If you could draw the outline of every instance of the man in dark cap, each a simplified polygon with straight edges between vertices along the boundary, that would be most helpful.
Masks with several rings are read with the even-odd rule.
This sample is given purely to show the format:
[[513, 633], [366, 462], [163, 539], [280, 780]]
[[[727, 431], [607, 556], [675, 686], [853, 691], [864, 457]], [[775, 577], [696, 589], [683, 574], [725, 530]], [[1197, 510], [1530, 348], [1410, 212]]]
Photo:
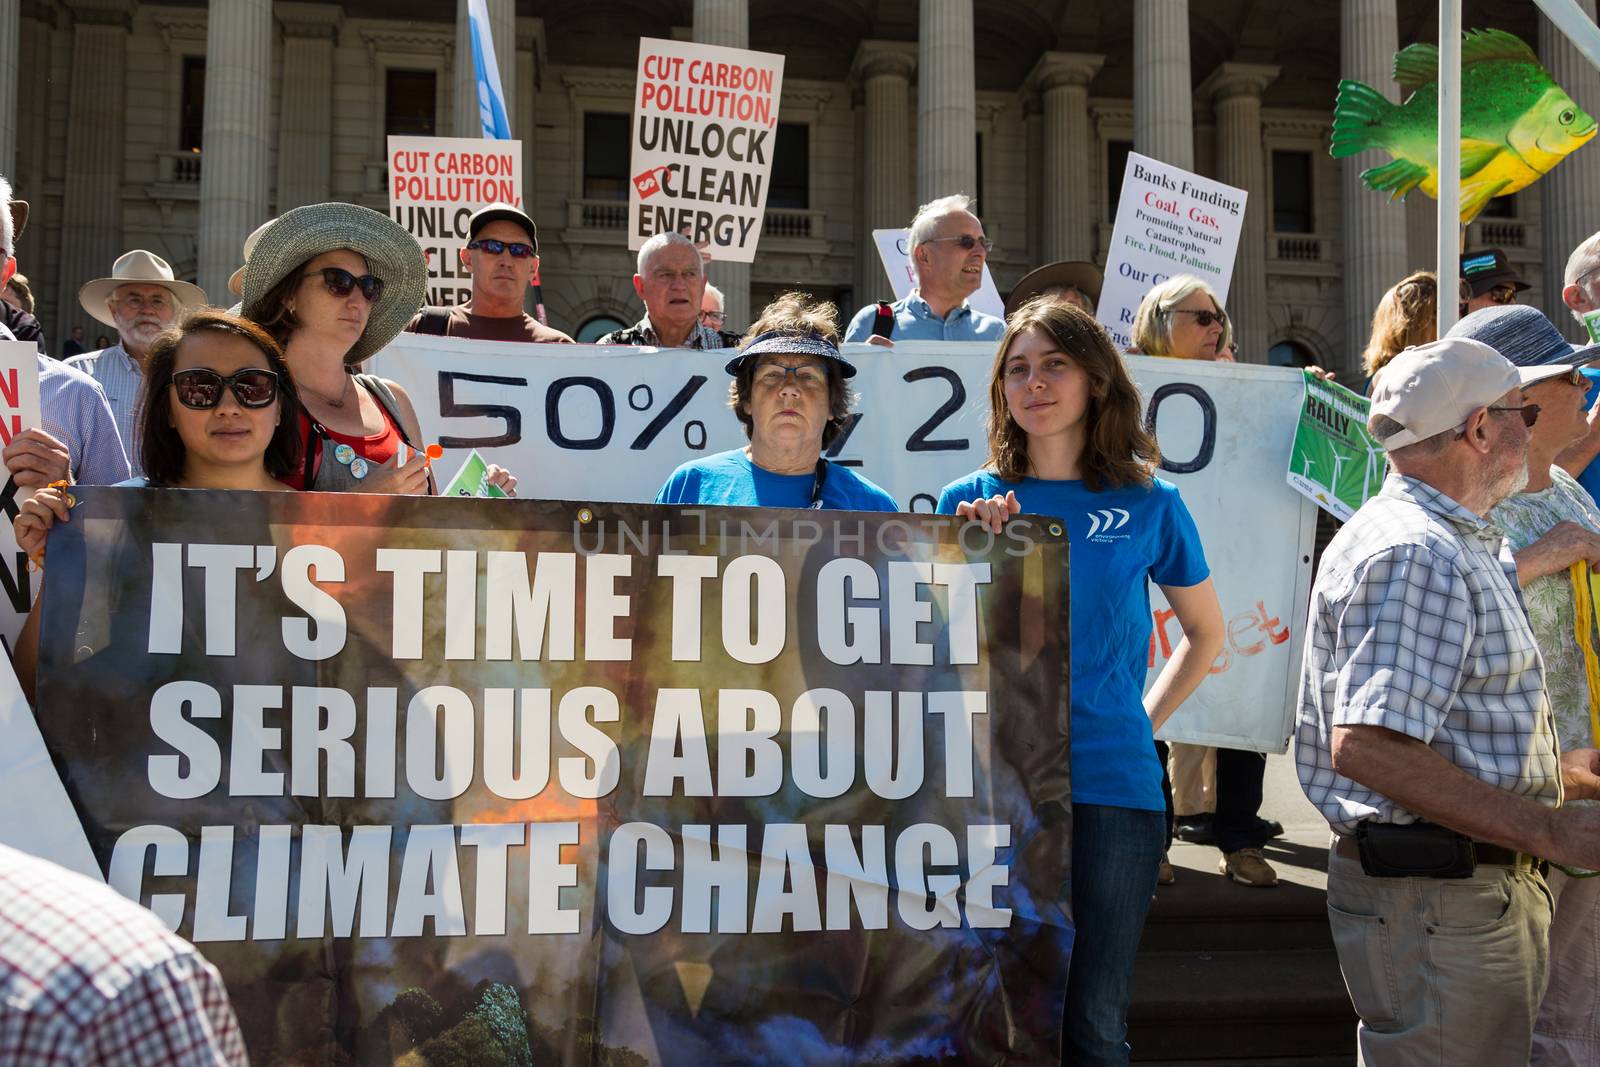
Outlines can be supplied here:
[[1500, 249], [1486, 249], [1463, 254], [1460, 261], [1460, 273], [1463, 297], [1461, 315], [1465, 316], [1486, 307], [1515, 304], [1520, 293], [1530, 288]]
[[536, 225], [526, 213], [507, 203], [493, 203], [478, 210], [469, 218], [469, 243], [462, 253], [462, 262], [472, 277], [472, 298], [468, 303], [448, 308], [423, 308], [405, 328], [409, 332], [498, 341], [572, 343], [572, 338], [525, 313], [523, 301], [538, 268]]

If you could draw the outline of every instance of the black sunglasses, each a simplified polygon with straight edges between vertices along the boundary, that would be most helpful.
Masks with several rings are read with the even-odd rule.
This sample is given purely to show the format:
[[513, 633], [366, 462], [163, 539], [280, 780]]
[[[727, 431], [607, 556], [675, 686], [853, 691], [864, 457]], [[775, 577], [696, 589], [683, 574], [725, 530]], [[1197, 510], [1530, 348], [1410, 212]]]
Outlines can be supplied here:
[[962, 234], [957, 236], [941, 237], [928, 239], [925, 243], [952, 242], [958, 243], [961, 249], [969, 252], [980, 245], [987, 252], [993, 251], [994, 241], [986, 237], [975, 237], [970, 234]]
[[478, 239], [468, 243], [467, 248], [471, 250], [482, 250], [490, 254], [497, 255], [503, 252], [509, 252], [513, 258], [526, 258], [535, 254], [535, 246], [522, 242], [506, 242], [496, 239]]
[[369, 303], [376, 304], [381, 297], [385, 287], [384, 280], [370, 274], [357, 276], [341, 268], [327, 267], [320, 270], [306, 273], [303, 278], [321, 277], [329, 293], [338, 298], [348, 297], [353, 289], [358, 288]]
[[259, 368], [247, 368], [225, 377], [212, 370], [204, 368], [192, 368], [173, 373], [171, 381], [180, 403], [191, 409], [206, 410], [215, 408], [220, 403], [224, 386], [230, 388], [238, 403], [244, 408], [257, 409], [271, 405], [277, 397], [279, 377], [275, 371]]
[[1196, 310], [1173, 308], [1173, 312], [1195, 315], [1197, 324], [1202, 328], [1208, 328], [1214, 323], [1226, 323], [1226, 314], [1209, 310]]
[[1520, 414], [1525, 426], [1530, 428], [1534, 426], [1540, 413], [1540, 406], [1536, 404], [1526, 404], [1518, 407], [1506, 406], [1489, 406], [1486, 410], [1493, 412], [1516, 412]]

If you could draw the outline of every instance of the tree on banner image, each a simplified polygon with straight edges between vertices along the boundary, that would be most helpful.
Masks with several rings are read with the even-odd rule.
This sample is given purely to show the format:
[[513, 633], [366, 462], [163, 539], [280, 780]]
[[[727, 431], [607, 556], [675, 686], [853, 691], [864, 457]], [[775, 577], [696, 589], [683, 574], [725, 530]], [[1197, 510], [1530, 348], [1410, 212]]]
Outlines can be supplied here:
[[480, 118], [483, 137], [491, 139], [508, 139], [512, 137], [509, 125], [485, 0], [469, 0], [468, 15], [473, 58], [475, 66]]

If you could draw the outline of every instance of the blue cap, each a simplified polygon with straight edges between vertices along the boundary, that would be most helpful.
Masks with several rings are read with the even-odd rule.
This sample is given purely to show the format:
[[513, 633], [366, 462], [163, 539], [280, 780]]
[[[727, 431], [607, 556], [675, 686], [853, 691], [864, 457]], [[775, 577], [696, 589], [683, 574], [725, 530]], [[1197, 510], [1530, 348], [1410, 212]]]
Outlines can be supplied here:
[[842, 357], [837, 346], [826, 338], [815, 332], [802, 333], [782, 330], [773, 330], [761, 334], [751, 340], [725, 367], [727, 373], [736, 375], [745, 360], [758, 357], [765, 354], [783, 354], [810, 355], [830, 359], [839, 364], [841, 377], [847, 379], [855, 376], [856, 368]]
[[1447, 336], [1468, 338], [1487, 344], [1516, 366], [1523, 367], [1554, 365], [1583, 365], [1600, 358], [1600, 345], [1590, 345], [1580, 349], [1572, 346], [1543, 313], [1528, 305], [1497, 305], [1478, 310], [1460, 320], [1448, 331]]

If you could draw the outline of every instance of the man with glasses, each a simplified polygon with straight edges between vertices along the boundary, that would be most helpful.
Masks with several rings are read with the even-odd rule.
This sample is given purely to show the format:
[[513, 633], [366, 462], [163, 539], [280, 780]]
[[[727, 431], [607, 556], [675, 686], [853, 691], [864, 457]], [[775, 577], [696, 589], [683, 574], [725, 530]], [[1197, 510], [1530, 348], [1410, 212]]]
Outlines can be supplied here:
[[725, 297], [720, 289], [708, 281], [705, 288], [700, 319], [701, 324], [711, 329], [721, 331], [726, 324]]
[[89, 316], [117, 330], [119, 341], [110, 347], [71, 358], [67, 364], [88, 374], [100, 384], [108, 400], [135, 477], [143, 473], [137, 453], [135, 417], [147, 354], [156, 337], [174, 322], [184, 308], [207, 305], [206, 293], [197, 285], [177, 279], [169, 263], [153, 253], [139, 248], [117, 258], [110, 276], [93, 280], [79, 288], [79, 304]]
[[984, 267], [992, 245], [973, 209], [976, 203], [964, 194], [940, 198], [920, 208], [909, 229], [909, 263], [917, 285], [905, 299], [889, 304], [869, 304], [857, 312], [846, 331], [845, 341], [889, 344], [902, 339], [929, 340], [997, 341], [1004, 332], [1004, 321], [971, 308], [967, 299], [981, 287]]
[[461, 262], [471, 276], [472, 296], [468, 302], [454, 307], [424, 307], [406, 327], [406, 332], [511, 342], [572, 343], [572, 338], [525, 313], [524, 299], [536, 277], [539, 263], [536, 226], [529, 215], [508, 203], [492, 203], [476, 211], [468, 222], [469, 243], [461, 253]]
[[1464, 253], [1460, 258], [1461, 298], [1461, 313], [1463, 317], [1484, 308], [1517, 303], [1518, 294], [1531, 288], [1510, 264], [1504, 252], [1498, 248]]
[[1522, 392], [1542, 382], [1571, 377], [1571, 363], [1516, 366], [1483, 342], [1455, 335], [1401, 352], [1374, 381], [1369, 429], [1388, 451], [1393, 470], [1382, 488], [1337, 534], [1322, 558], [1312, 592], [1296, 728], [1296, 760], [1302, 788], [1333, 829], [1327, 888], [1328, 914], [1343, 974], [1360, 1023], [1357, 1042], [1363, 1063], [1526, 1063], [1545, 978], [1551, 911], [1541, 859], [1600, 868], [1600, 808], [1561, 806], [1566, 800], [1600, 797], [1600, 753], [1588, 745], [1562, 753], [1547, 691], [1547, 672], [1519, 590], [1520, 566], [1490, 512], [1528, 483], [1530, 442], [1541, 414]]
[[702, 322], [706, 280], [701, 252], [692, 241], [678, 233], [660, 232], [648, 239], [639, 250], [633, 285], [645, 308], [645, 315], [635, 325], [603, 335], [597, 343], [604, 345], [626, 345], [668, 348], [714, 349], [736, 347], [740, 340], [738, 336]]

